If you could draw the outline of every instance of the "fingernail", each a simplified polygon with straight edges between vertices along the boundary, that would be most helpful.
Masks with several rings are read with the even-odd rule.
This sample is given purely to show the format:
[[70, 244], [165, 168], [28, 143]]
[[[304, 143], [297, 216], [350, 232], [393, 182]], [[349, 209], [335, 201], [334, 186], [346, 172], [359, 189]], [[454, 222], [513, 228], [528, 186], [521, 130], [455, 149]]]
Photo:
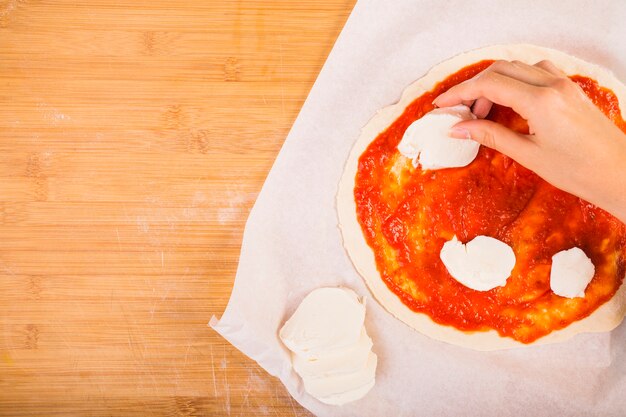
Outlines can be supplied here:
[[452, 127], [449, 132], [449, 136], [460, 139], [471, 139], [470, 131], [466, 129], [461, 127]]

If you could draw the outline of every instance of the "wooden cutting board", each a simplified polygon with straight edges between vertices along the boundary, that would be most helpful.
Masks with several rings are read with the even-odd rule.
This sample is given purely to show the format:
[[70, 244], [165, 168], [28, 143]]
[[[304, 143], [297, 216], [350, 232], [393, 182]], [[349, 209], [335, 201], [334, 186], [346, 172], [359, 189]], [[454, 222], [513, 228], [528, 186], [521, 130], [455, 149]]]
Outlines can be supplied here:
[[0, 416], [46, 415], [141, 416], [151, 415], [218, 416], [309, 416], [286, 392], [282, 385], [206, 326], [211, 316], [223, 313], [232, 287], [245, 220], [287, 133], [356, 0], [247, 1], [211, 0], [154, 0], [148, 1], [0, 0]]

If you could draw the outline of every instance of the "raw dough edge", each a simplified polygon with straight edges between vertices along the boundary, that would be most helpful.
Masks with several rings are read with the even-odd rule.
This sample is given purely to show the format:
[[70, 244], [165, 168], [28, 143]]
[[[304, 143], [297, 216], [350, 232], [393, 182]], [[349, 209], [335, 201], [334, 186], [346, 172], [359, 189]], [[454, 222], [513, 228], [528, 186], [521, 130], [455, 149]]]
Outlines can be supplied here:
[[415, 99], [431, 89], [446, 77], [466, 66], [486, 59], [517, 60], [530, 64], [546, 59], [550, 60], [569, 75], [583, 75], [596, 80], [599, 84], [612, 90], [617, 96], [622, 110], [626, 101], [626, 87], [611, 73], [606, 69], [553, 49], [526, 44], [488, 46], [457, 55], [431, 68], [427, 74], [407, 87], [397, 103], [382, 109], [364, 126], [348, 157], [338, 188], [337, 199], [338, 222], [342, 233], [344, 246], [353, 264], [363, 278], [376, 299], [393, 315], [412, 328], [433, 339], [455, 345], [482, 351], [488, 351], [561, 342], [580, 333], [611, 331], [621, 323], [626, 313], [626, 287], [623, 283], [613, 298], [600, 307], [588, 317], [547, 335], [530, 344], [524, 344], [507, 337], [502, 337], [494, 330], [483, 332], [463, 332], [452, 327], [437, 324], [425, 314], [412, 311], [387, 287], [378, 273], [373, 252], [366, 242], [356, 217], [356, 206], [353, 195], [359, 157], [373, 140], [404, 112], [405, 108]]

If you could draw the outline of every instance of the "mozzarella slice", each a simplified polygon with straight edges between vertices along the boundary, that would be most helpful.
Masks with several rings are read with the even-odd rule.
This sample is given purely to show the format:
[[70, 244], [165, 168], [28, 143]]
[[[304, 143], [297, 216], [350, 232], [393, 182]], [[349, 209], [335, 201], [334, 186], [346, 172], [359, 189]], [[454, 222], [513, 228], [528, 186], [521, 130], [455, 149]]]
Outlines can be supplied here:
[[486, 236], [478, 236], [466, 244], [462, 244], [456, 237], [445, 243], [440, 253], [440, 258], [453, 278], [465, 286], [478, 291], [487, 291], [499, 286], [504, 286], [514, 267], [516, 260], [515, 255], [511, 247], [503, 242], [494, 238]]
[[553, 292], [558, 295], [569, 298], [584, 297], [586, 288], [593, 278], [595, 271], [595, 267], [584, 251], [577, 247], [568, 250], [560, 251], [552, 257], [552, 263], [550, 277], [550, 286]]
[[318, 378], [303, 378], [305, 390], [310, 394], [320, 399], [352, 391], [369, 384], [375, 380], [375, 372], [377, 364], [377, 355], [370, 351], [365, 366], [355, 372], [345, 374], [341, 374]]
[[307, 295], [291, 317], [281, 329], [279, 335], [284, 344], [293, 352], [306, 358], [318, 358], [325, 353], [332, 350], [356, 344], [360, 338], [365, 316], [365, 309], [364, 302], [353, 291], [342, 288], [319, 288]]
[[359, 340], [353, 345], [340, 348], [327, 352], [327, 354], [317, 358], [307, 358], [294, 354], [292, 357], [293, 365], [296, 372], [304, 378], [313, 377], [320, 377], [338, 374], [356, 372], [365, 367], [370, 352], [373, 344], [371, 339], [367, 334], [364, 327], [362, 328]]
[[419, 164], [423, 169], [428, 170], [457, 167], [462, 167], [470, 164], [477, 155], [480, 144], [468, 138], [468, 140], [452, 138], [448, 135], [450, 130], [459, 121], [476, 119], [470, 108], [464, 105], [458, 105], [453, 107], [439, 108], [433, 110], [411, 124], [407, 129], [397, 148], [401, 154], [408, 158], [412, 159], [415, 167]]
[[366, 395], [375, 384], [375, 379], [366, 384], [353, 390], [320, 398], [318, 399], [322, 402], [332, 405], [342, 405], [359, 399]]

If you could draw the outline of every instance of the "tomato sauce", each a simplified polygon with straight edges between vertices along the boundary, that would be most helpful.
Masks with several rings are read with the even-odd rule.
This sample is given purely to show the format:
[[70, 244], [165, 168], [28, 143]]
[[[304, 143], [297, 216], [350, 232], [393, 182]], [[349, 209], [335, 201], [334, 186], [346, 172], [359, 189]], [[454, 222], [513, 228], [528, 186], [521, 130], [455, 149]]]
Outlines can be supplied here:
[[[434, 108], [432, 101], [441, 93], [487, 68], [493, 61], [482, 61], [458, 71], [412, 102], [400, 117], [375, 139], [360, 157], [354, 192], [358, 219], [368, 244], [374, 251], [378, 270], [387, 286], [412, 310], [428, 315], [437, 323], [470, 332], [494, 329], [501, 335], [528, 343], [587, 316], [612, 297], [621, 285], [626, 266], [626, 227], [614, 217], [589, 203], [550, 185], [535, 174], [501, 153], [482, 146], [476, 159], [467, 167], [428, 171], [412, 167], [408, 161], [401, 159], [396, 148], [408, 126]], [[510, 245], [516, 254], [516, 265], [505, 286], [482, 292], [465, 287], [451, 277], [438, 256], [443, 244], [455, 235], [464, 243], [479, 235], [492, 236]], [[580, 247], [594, 263], [597, 272], [582, 298], [563, 298], [551, 292], [549, 282], [551, 257], [558, 252], [575, 246]], [[626, 133], [626, 122], [622, 119], [617, 98], [612, 92], [586, 77], [574, 76], [574, 80], [603, 112]], [[526, 121], [509, 108], [495, 105], [487, 118], [522, 133], [529, 133]]]

